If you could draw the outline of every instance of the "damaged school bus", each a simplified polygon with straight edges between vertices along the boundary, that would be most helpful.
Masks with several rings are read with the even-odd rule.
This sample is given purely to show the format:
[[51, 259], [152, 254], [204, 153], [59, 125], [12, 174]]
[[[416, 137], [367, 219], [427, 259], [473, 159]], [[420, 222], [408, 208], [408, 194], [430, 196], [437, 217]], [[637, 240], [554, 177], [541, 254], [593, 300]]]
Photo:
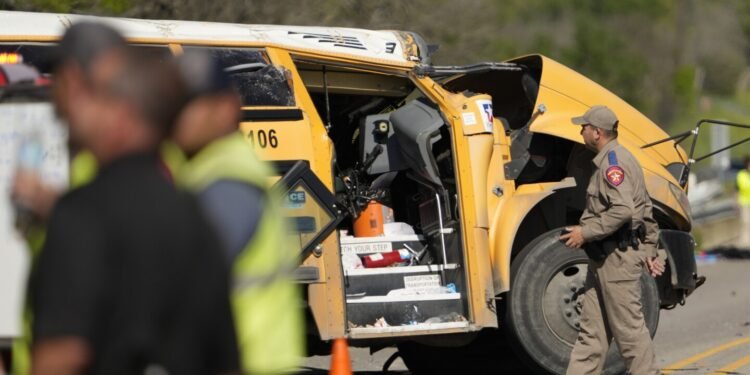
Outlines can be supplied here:
[[[667, 136], [659, 127], [615, 95], [585, 77], [542, 55], [531, 55], [504, 62], [447, 67], [431, 66], [428, 47], [417, 33], [317, 27], [269, 26], [105, 18], [93, 18], [114, 25], [135, 45], [166, 55], [192, 49], [208, 49], [227, 66], [243, 97], [241, 131], [260, 156], [275, 165], [279, 175], [272, 183], [285, 190], [285, 208], [294, 232], [285, 251], [298, 251], [301, 261], [294, 275], [305, 290], [311, 343], [347, 336], [351, 345], [375, 348], [398, 345], [405, 363], [418, 373], [485, 365], [503, 370], [502, 353], [512, 350], [538, 373], [563, 373], [577, 332], [581, 292], [587, 267], [586, 254], [565, 247], [558, 239], [561, 227], [576, 223], [582, 212], [593, 153], [583, 148], [580, 128], [569, 121], [597, 103], [611, 107], [620, 119], [619, 141], [640, 161], [661, 233], [661, 246], [667, 256], [667, 272], [656, 280], [643, 274], [642, 301], [648, 327], [654, 334], [660, 310], [680, 304], [700, 283], [693, 255], [690, 210], [686, 196], [687, 154], [673, 141], [642, 147]], [[73, 21], [92, 18], [71, 15], [1, 12], [0, 51], [19, 52], [33, 64]], [[613, 348], [607, 367], [612, 372], [621, 365]]]

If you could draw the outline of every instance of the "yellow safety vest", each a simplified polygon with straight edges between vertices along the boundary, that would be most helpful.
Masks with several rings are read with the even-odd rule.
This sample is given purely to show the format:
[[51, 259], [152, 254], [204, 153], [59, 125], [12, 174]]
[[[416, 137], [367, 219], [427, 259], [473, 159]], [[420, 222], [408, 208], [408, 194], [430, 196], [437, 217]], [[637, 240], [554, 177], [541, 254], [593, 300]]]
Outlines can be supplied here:
[[750, 172], [746, 169], [742, 169], [744, 170], [739, 171], [737, 175], [738, 199], [738, 204], [745, 206], [750, 205]]
[[242, 369], [247, 373], [268, 374], [287, 372], [298, 367], [304, 354], [305, 337], [303, 316], [299, 286], [291, 281], [289, 276], [296, 262], [297, 252], [284, 246], [284, 221], [280, 209], [281, 199], [266, 188], [271, 171], [268, 165], [259, 160], [240, 134], [236, 133], [212, 142], [182, 167], [177, 174], [177, 184], [198, 193], [219, 180], [234, 180], [243, 182], [265, 189], [268, 199], [264, 203], [264, 212], [254, 236], [235, 260], [232, 269], [234, 284], [231, 294], [242, 365]]

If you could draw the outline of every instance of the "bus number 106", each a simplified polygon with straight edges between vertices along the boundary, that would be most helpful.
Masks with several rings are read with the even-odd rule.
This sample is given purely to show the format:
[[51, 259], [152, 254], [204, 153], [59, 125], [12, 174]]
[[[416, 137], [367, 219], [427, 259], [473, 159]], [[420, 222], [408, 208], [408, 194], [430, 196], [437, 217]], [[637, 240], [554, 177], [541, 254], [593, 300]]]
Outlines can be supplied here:
[[267, 131], [263, 130], [257, 130], [257, 132], [253, 130], [249, 130], [247, 137], [253, 147], [258, 146], [261, 148], [266, 148], [269, 146], [272, 148], [277, 148], [278, 144], [278, 140], [275, 129], [271, 129]]

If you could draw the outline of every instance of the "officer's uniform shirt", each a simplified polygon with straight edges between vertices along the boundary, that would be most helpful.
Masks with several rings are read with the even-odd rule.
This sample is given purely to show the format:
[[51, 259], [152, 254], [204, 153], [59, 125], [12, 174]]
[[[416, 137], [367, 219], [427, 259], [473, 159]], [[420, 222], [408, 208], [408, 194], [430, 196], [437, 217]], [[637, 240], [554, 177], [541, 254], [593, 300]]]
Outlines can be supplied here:
[[580, 220], [583, 237], [586, 243], [603, 240], [615, 234], [619, 228], [630, 222], [634, 229], [642, 225], [646, 226], [646, 239], [638, 250], [644, 250], [645, 255], [656, 256], [656, 244], [658, 240], [657, 225], [652, 216], [652, 204], [646, 189], [642, 170], [638, 162], [630, 152], [613, 139], [592, 159], [594, 170], [587, 189], [586, 208]]

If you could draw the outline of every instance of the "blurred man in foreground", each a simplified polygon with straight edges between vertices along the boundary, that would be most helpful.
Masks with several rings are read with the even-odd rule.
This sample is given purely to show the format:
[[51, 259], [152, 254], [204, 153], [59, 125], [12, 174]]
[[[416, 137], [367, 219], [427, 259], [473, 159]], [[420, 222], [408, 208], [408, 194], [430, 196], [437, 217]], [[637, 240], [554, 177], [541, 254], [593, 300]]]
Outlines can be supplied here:
[[[184, 102], [184, 89], [174, 67], [123, 49], [123, 56], [96, 65], [94, 75], [101, 84], [83, 92], [67, 109], [71, 141], [91, 151], [101, 169], [92, 183], [64, 195], [54, 209], [49, 222], [47, 239], [32, 278], [30, 294], [34, 312], [32, 374], [142, 374], [146, 373], [199, 374], [233, 373], [238, 369], [236, 342], [228, 297], [228, 273], [223, 257], [215, 251], [216, 241], [193, 200], [175, 189], [157, 153], [158, 146], [168, 133]], [[74, 32], [78, 24], [67, 32]]]
[[[52, 94], [56, 114], [64, 122], [77, 121], [75, 117], [71, 118], [71, 111], [89, 96], [93, 95], [94, 87], [102, 84], [108, 70], [96, 68], [101, 65], [113, 66], [113, 61], [121, 58], [127, 45], [125, 39], [114, 30], [95, 23], [79, 23], [68, 31], [55, 49], [51, 60], [55, 83]], [[32, 258], [38, 256], [45, 237], [45, 225], [54, 206], [64, 190], [57, 186], [51, 186], [44, 182], [38, 170], [18, 168], [14, 177], [12, 195], [14, 203], [24, 209], [26, 214], [31, 214], [31, 221], [21, 229], [26, 237]], [[90, 181], [96, 173], [96, 162], [92, 153], [72, 144], [70, 151], [72, 158], [69, 173], [69, 187], [74, 188]], [[30, 324], [33, 315], [27, 305], [24, 312], [23, 337], [14, 340], [12, 365], [14, 374], [23, 375], [30, 373], [30, 352], [31, 341]], [[72, 112], [73, 117], [78, 113]]]
[[258, 160], [238, 129], [240, 117], [240, 100], [227, 75], [210, 55], [194, 52], [182, 56], [179, 61], [180, 69], [193, 97], [181, 114], [174, 133], [174, 139], [190, 159], [177, 173], [178, 183], [196, 193], [201, 206], [220, 238], [227, 257], [232, 265], [234, 282], [232, 299], [243, 370], [252, 374], [273, 374], [293, 370], [298, 366], [303, 355], [304, 336], [301, 300], [297, 286], [288, 279], [295, 264], [297, 253], [283, 245], [283, 217], [279, 209], [280, 199], [267, 188], [271, 172], [266, 164]]

